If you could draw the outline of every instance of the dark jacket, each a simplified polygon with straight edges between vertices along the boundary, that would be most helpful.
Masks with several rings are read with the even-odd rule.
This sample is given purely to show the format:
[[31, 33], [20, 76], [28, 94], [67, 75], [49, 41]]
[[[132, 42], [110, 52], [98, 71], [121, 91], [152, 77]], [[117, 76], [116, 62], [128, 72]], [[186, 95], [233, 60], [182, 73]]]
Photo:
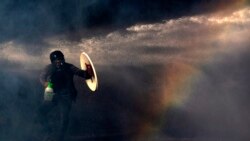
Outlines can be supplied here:
[[73, 80], [74, 75], [76, 75], [86, 79], [90, 78], [90, 76], [84, 71], [78, 68], [73, 65], [68, 63], [63, 63], [65, 64], [61, 67], [63, 68], [58, 69], [52, 64], [47, 65], [40, 75], [40, 81], [44, 86], [45, 82], [51, 81], [53, 84], [53, 89], [57, 96], [58, 95], [67, 95], [69, 94], [73, 101], [74, 100], [75, 100], [77, 93], [74, 85]]

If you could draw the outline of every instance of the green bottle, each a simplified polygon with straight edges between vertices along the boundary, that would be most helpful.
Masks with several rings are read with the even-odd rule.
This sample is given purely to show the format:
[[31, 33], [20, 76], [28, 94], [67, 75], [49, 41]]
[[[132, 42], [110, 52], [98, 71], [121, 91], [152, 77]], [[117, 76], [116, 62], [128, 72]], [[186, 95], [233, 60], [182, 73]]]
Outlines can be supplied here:
[[48, 81], [48, 85], [45, 89], [44, 96], [44, 100], [47, 101], [52, 101], [54, 94], [53, 87], [53, 83], [49, 82]]

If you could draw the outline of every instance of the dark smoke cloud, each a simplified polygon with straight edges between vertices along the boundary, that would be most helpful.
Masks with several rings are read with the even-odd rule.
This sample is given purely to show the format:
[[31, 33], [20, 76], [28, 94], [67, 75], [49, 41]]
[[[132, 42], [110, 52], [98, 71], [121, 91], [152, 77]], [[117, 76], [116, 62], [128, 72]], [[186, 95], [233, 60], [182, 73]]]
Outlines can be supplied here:
[[22, 1], [16, 0], [2, 0], [0, 8], [0, 29], [1, 33], [0, 38], [0, 42], [3, 42], [11, 40], [18, 40], [27, 43], [32, 44], [44, 43], [43, 41], [44, 37], [69, 33], [77, 33], [81, 30], [86, 28], [101, 27], [108, 27], [110, 28], [127, 26], [136, 23], [160, 21], [166, 19], [205, 12], [207, 12], [215, 9], [216, 5], [226, 5], [221, 7], [221, 9], [237, 2], [236, 0], [227, 1], [223, 0], [218, 1], [212, 0], [181, 0], [177, 1], [173, 0], [157, 0], [153, 1], [149, 0], [108, 0], [104, 1], [98, 0], [74, 0], [70, 1], [66, 0], [53, 0], [55, 1], [45, 0], [41, 1], [27, 0]]

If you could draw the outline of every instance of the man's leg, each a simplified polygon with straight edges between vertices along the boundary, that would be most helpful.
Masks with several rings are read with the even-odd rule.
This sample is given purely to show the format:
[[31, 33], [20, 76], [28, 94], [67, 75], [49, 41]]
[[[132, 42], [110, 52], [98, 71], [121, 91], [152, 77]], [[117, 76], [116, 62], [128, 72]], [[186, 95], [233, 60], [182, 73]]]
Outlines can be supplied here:
[[72, 102], [71, 99], [67, 98], [60, 101], [60, 120], [61, 120], [59, 132], [59, 141], [63, 141], [68, 127], [69, 121], [69, 116], [71, 109]]
[[35, 118], [36, 122], [38, 122], [38, 123], [40, 126], [38, 133], [38, 136], [41, 136], [39, 137], [44, 139], [42, 140], [48, 140], [45, 138], [48, 138], [52, 132], [51, 123], [50, 125], [51, 121], [49, 120], [51, 120], [49, 116], [50, 112], [54, 109], [56, 104], [51, 102], [44, 102], [39, 108], [37, 114]]

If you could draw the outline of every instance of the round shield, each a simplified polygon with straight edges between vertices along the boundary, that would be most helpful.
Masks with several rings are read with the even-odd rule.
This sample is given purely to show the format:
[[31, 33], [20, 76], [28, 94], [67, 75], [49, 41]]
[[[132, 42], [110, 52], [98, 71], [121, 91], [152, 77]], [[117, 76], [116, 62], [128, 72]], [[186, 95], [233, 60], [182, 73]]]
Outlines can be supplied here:
[[89, 79], [87, 79], [85, 80], [87, 85], [91, 91], [96, 91], [96, 90], [98, 86], [98, 81], [95, 69], [93, 64], [89, 56], [84, 52], [82, 52], [80, 56], [80, 61], [81, 69], [86, 71], [88, 66], [89, 67], [91, 68], [93, 72], [93, 76]]

